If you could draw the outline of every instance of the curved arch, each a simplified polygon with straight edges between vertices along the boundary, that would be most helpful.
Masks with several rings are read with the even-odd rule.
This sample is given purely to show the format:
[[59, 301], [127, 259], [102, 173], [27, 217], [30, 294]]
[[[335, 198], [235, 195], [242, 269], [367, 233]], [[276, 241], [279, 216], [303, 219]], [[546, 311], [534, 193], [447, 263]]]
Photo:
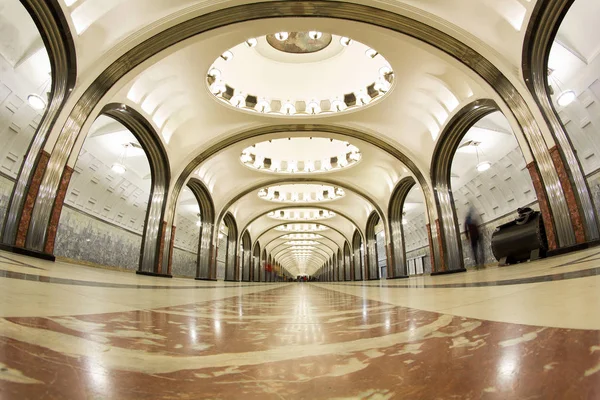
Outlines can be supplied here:
[[[379, 275], [378, 270], [378, 254], [375, 230], [375, 227], [381, 220], [380, 216], [375, 212], [372, 212], [368, 219], [365, 231], [367, 255], [367, 276], [366, 274], [368, 280], [374, 280], [378, 279]], [[381, 279], [385, 278], [382, 275]]]
[[257, 241], [254, 246], [253, 252], [252, 265], [252, 281], [255, 282], [260, 282], [261, 280], [260, 268], [261, 262], [261, 250], [260, 243]]
[[241, 247], [242, 253], [240, 257], [241, 267], [241, 281], [247, 282], [251, 281], [252, 277], [251, 260], [251, 249], [252, 243], [250, 234], [246, 229], [241, 238]]
[[354, 273], [353, 280], [358, 281], [365, 280], [366, 275], [365, 271], [364, 254], [364, 241], [361, 235], [357, 229], [354, 233], [352, 240], [353, 261], [354, 267]]
[[237, 265], [237, 250], [238, 234], [237, 225], [235, 219], [231, 213], [227, 213], [223, 219], [223, 222], [228, 229], [226, 254], [225, 273], [225, 281], [239, 281]]
[[[67, 19], [58, 0], [20, 0], [33, 20], [40, 34], [50, 61], [51, 71], [51, 85], [48, 105], [31, 142], [22, 164], [14, 186], [8, 206], [2, 237], [2, 242], [10, 245], [25, 246], [17, 237], [25, 238], [30, 225], [32, 214], [32, 207], [26, 204], [32, 204], [38, 195], [40, 187], [40, 179], [33, 180], [34, 176], [41, 178], [47, 167], [50, 156], [43, 148], [52, 129], [61, 111], [75, 86], [77, 78], [77, 59], [75, 45]], [[37, 249], [42, 251], [42, 245]]]
[[[275, 178], [266, 182], [254, 185], [240, 192], [223, 207], [220, 215], [218, 221], [220, 221], [223, 215], [239, 200], [250, 193], [264, 187], [280, 184], [307, 183], [322, 184], [334, 185], [352, 192], [361, 197], [373, 207], [382, 217], [384, 214], [375, 200], [358, 188], [349, 186], [345, 183], [341, 183], [334, 179], [330, 179], [322, 177], [316, 177], [312, 178], [304, 177], [285, 177], [283, 178]], [[320, 207], [318, 203], [310, 206], [311, 208]]]
[[390, 226], [390, 247], [392, 264], [388, 270], [391, 271], [391, 278], [399, 278], [408, 276], [406, 261], [406, 254], [403, 225], [403, 209], [406, 198], [411, 189], [416, 185], [414, 178], [410, 177], [405, 177], [397, 184], [391, 196], [388, 211], [388, 222]]
[[[200, 210], [200, 220], [201, 224], [199, 238], [200, 236], [198, 252], [196, 277], [199, 279], [215, 279], [215, 264], [213, 239], [215, 220], [215, 210], [213, 201], [210, 193], [202, 181], [192, 177], [186, 184], [195, 197], [198, 203]], [[173, 262], [170, 258], [169, 265]]]
[[[265, 216], [270, 212], [278, 210], [299, 209], [322, 209], [328, 211], [333, 212], [351, 222], [355, 227], [360, 226], [356, 222], [344, 213], [336, 211], [329, 207], [321, 205], [317, 204], [313, 205], [302, 206], [302, 205], [297, 206], [289, 205], [291, 206], [276, 207], [269, 209], [263, 213], [257, 216], [252, 219], [245, 225], [243, 230], [246, 230], [250, 226], [256, 221], [261, 218]], [[318, 223], [323, 220], [305, 221], [295, 221], [291, 220], [287, 223]], [[250, 190], [247, 194], [252, 192]]]
[[[162, 261], [166, 242], [169, 250], [171, 239], [171, 226], [167, 226], [164, 221], [170, 180], [170, 167], [166, 150], [152, 126], [140, 113], [130, 107], [125, 107], [121, 104], [111, 103], [104, 107], [101, 114], [110, 117], [124, 126], [137, 139], [147, 158], [150, 169], [152, 183], [144, 225], [140, 261], [138, 274], [148, 275], [169, 276], [168, 271], [162, 272]], [[63, 205], [62, 200], [55, 205], [56, 213], [46, 235], [48, 239], [45, 250], [52, 250], [55, 232], [51, 232], [50, 228], [58, 226], [58, 222]], [[28, 242], [32, 238], [28, 236]], [[45, 241], [45, 237], [41, 242]]]
[[[281, 224], [270, 227], [267, 229], [263, 231], [258, 235], [257, 236], [256, 241], [258, 244], [258, 242], [262, 236], [263, 236], [270, 231], [275, 229], [281, 226], [291, 224], [289, 223], [281, 223]], [[319, 222], [315, 224], [321, 225], [336, 232], [343, 238], [347, 240], [346, 236], [340, 231], [337, 229], [326, 223], [320, 222]], [[317, 233], [322, 235], [322, 233], [320, 232], [315, 232]], [[288, 232], [291, 233], [295, 233], [293, 232]]]
[[[281, 256], [280, 260], [286, 259], [284, 258], [286, 257], [290, 257], [294, 258], [292, 254], [286, 252], [287, 249], [283, 249], [278, 252], [274, 253], [273, 258], [276, 259], [280, 254]], [[325, 250], [321, 249], [315, 249], [315, 252], [313, 256], [317, 257], [321, 257], [326, 259], [330, 257], [330, 256]]]
[[[328, 241], [333, 243], [337, 246], [334, 241], [330, 238], [325, 236], [323, 236], [323, 239], [315, 239], [315, 241], [319, 241], [319, 243], [331, 248], [329, 245], [321, 242], [324, 239], [328, 240]], [[266, 248], [272, 243], [277, 240], [281, 239], [283, 236], [287, 235], [287, 233], [283, 233], [283, 234], [275, 238], [274, 238], [267, 243], [266, 243], [264, 247]], [[276, 248], [280, 245], [277, 246], [273, 248]]]
[[338, 250], [336, 254], [337, 258], [336, 257], [337, 265], [336, 263], [337, 275], [337, 281], [343, 281], [345, 280], [344, 276], [343, 259], [342, 252], [340, 248], [338, 248]]
[[[48, 221], [66, 163], [82, 127], [102, 98], [114, 85], [130, 71], [160, 52], [179, 42], [204, 32], [235, 23], [259, 19], [315, 16], [353, 21], [373, 25], [412, 37], [449, 55], [470, 69], [484, 81], [502, 98], [517, 120], [531, 145], [534, 156], [541, 166], [540, 170], [543, 182], [558, 195], [550, 197], [551, 207], [560, 220], [561, 244], [574, 240], [572, 230], [565, 226], [568, 221], [568, 210], [556, 171], [551, 166], [551, 160], [541, 131], [523, 96], [507, 77], [491, 62], [479, 53], [461, 41], [422, 22], [378, 8], [358, 4], [332, 1], [312, 1], [301, 0], [293, 2], [282, 1], [246, 4], [219, 10], [184, 21], [151, 37], [127, 52], [100, 74], [77, 101], [56, 142], [56, 147], [65, 151], [53, 153], [42, 181], [45, 196], [38, 196], [32, 219], [39, 222], [38, 226], [31, 228], [36, 236], [46, 229], [43, 221]], [[418, 175], [427, 199], [430, 194]], [[175, 198], [184, 183], [175, 188]]]
[[523, 76], [526, 84], [542, 113], [558, 146], [552, 149], [556, 154], [553, 159], [555, 169], [564, 170], [565, 174], [559, 174], [569, 207], [570, 216], [578, 243], [594, 240], [600, 238], [600, 222], [596, 213], [591, 193], [579, 160], [564, 126], [555, 108], [551, 98], [547, 77], [548, 64], [552, 46], [561, 24], [575, 0], [537, 0], [526, 31], [522, 56], [522, 64]]
[[[280, 251], [287, 251], [289, 247], [288, 248], [278, 249], [282, 246], [285, 246], [285, 244], [280, 244], [272, 249], [271, 252], [276, 256], [282, 252]], [[318, 246], [323, 246], [331, 251], [332, 254], [336, 252], [336, 250], [332, 248], [332, 247], [328, 245], [323, 243], [319, 243], [319, 245], [314, 245], [315, 250], [326, 251], [322, 249], [317, 247]]]
[[344, 258], [344, 279], [345, 281], [349, 281], [353, 280], [352, 275], [352, 262], [350, 246], [347, 240], [344, 244], [343, 256]]
[[[449, 121], [436, 146], [432, 157], [431, 174], [432, 184], [434, 188], [434, 197], [439, 218], [436, 222], [438, 234], [438, 250], [442, 255], [442, 268], [440, 272], [465, 272], [459, 228], [451, 186], [451, 167], [454, 156], [463, 137], [473, 125], [483, 117], [499, 110], [497, 105], [493, 100], [485, 99], [473, 102], [464, 107]], [[543, 200], [538, 193], [541, 208]], [[550, 226], [546, 225], [546, 230], [550, 229]], [[552, 223], [551, 219], [548, 223]]]

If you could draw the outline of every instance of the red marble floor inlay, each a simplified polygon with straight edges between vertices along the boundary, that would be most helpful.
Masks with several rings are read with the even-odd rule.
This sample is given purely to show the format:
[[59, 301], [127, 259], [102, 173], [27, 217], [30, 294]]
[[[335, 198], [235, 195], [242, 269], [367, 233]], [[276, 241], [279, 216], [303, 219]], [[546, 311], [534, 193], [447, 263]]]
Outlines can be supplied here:
[[300, 399], [356, 398], [383, 399], [600, 399], [600, 333], [595, 331], [546, 328], [462, 318], [390, 305], [307, 284], [295, 284], [263, 292], [202, 303], [138, 311], [69, 317], [0, 319], [0, 398], [5, 399], [108, 399], [195, 399], [199, 398]]

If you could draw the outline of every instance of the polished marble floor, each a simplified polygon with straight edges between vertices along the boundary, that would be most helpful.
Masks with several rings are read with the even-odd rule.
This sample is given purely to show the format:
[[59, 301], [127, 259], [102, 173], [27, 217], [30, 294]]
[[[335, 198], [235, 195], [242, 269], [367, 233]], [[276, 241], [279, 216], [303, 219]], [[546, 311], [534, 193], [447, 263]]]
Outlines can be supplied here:
[[503, 268], [490, 268], [451, 276], [417, 277], [402, 281], [307, 284], [208, 283], [181, 279], [167, 280], [58, 262], [51, 263], [0, 252], [0, 399], [352, 399], [600, 399], [600, 247], [547, 260]]

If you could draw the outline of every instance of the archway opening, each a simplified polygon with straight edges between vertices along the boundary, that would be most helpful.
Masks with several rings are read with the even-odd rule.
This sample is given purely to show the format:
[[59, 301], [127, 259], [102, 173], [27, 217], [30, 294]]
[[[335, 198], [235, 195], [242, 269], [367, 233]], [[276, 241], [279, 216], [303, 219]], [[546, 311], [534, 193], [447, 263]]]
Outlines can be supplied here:
[[217, 278], [218, 279], [222, 276], [225, 281], [234, 281], [239, 280], [237, 265], [238, 235], [237, 225], [232, 214], [227, 213], [224, 218], [222, 223], [219, 228], [219, 243], [217, 261], [218, 259]]
[[365, 280], [364, 265], [364, 243], [359, 231], [355, 230], [353, 237], [352, 248], [353, 253], [354, 275], [354, 280], [357, 281]]
[[417, 275], [428, 274], [432, 272], [432, 259], [430, 251], [430, 246], [427, 228], [427, 213], [424, 196], [419, 186], [413, 185], [407, 194], [402, 208], [401, 221], [403, 232], [405, 249], [406, 275], [410, 276]]
[[76, 161], [68, 187], [57, 230], [54, 254], [58, 257], [90, 263], [94, 265], [114, 267], [131, 270], [137, 270], [139, 266], [149, 201], [152, 189], [152, 175], [149, 161], [137, 138], [122, 124], [107, 116], [100, 116], [93, 124]]
[[491, 245], [492, 234], [497, 227], [516, 218], [516, 210], [524, 206], [539, 210], [536, 194], [522, 151], [508, 122], [502, 112], [493, 112], [480, 119], [465, 132], [452, 159], [450, 170], [450, 184], [453, 200], [452, 205], [460, 234], [464, 266], [469, 267], [496, 264], [496, 260], [492, 252]]

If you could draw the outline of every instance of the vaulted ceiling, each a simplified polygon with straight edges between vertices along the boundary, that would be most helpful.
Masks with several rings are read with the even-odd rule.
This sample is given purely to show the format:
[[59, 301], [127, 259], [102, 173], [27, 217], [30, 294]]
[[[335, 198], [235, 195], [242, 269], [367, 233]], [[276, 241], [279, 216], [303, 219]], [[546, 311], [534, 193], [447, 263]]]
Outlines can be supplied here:
[[[428, 178], [434, 146], [447, 121], [464, 105], [480, 98], [499, 99], [494, 89], [459, 61], [420, 40], [372, 25], [338, 18], [262, 18], [232, 24], [191, 37], [161, 51], [123, 77], [101, 103], [123, 103], [141, 112], [153, 125], [168, 152], [174, 178], [201, 152], [225, 139], [233, 139], [231, 144], [197, 166], [192, 175], [205, 183], [213, 197], [217, 214], [233, 213], [241, 236], [246, 227], [254, 241], [259, 240], [262, 248], [275, 252], [291, 273], [313, 273], [324, 253], [331, 255], [350, 241], [355, 230], [363, 231], [370, 213], [377, 210], [385, 220], [391, 192], [402, 177], [413, 175], [408, 166], [382, 149], [381, 142], [399, 149]], [[137, 44], [184, 21], [250, 2], [243, 1], [141, 0], [60, 0], [73, 32], [78, 64], [78, 82], [70, 101], [71, 105], [103, 70]], [[535, 0], [464, 0], [458, 3], [445, 0], [361, 0], [355, 4], [375, 7], [417, 20], [463, 42], [493, 62], [518, 88], [522, 88], [520, 71], [523, 40]], [[48, 89], [49, 62], [37, 30], [17, 0], [0, 0], [0, 53], [11, 66], [24, 94]], [[597, 40], [591, 46], [585, 38], [597, 34], [600, 8], [593, 0], [577, 0], [559, 34], [549, 65], [563, 85], [576, 85], [576, 73], [598, 58]], [[271, 148], [268, 158], [287, 157], [295, 163], [310, 158], [310, 147], [300, 152], [299, 140], [332, 139], [358, 148], [361, 160], [353, 167], [281, 173], [248, 167], [240, 158], [246, 149], [260, 142], [290, 139], [288, 147]], [[122, 126], [104, 116], [85, 127], [89, 133], [82, 150], [107, 166], [120, 159], [128, 164], [128, 180], [140, 191], [149, 193], [149, 168], [138, 148], [129, 147], [124, 157], [123, 145], [137, 142]], [[311, 207], [335, 212], [335, 216], [321, 223], [329, 227], [315, 246], [309, 269], [298, 269], [288, 260], [293, 248], [276, 228], [282, 223], [267, 214], [296, 206]], [[476, 141], [490, 163], [498, 165], [516, 149], [522, 135], [512, 117], [494, 114], [479, 122], [462, 141]], [[344, 189], [344, 197], [323, 203], [315, 201], [283, 203], [269, 201], [259, 195], [261, 189], [293, 183], [302, 194], [318, 184]], [[281, 32], [311, 32], [331, 34], [334, 40], [321, 51], [293, 53], [273, 49], [264, 36]], [[453, 186], [456, 191], [478, 177], [474, 166], [479, 156], [468, 146], [458, 152], [453, 165]], [[178, 211], [180, 217], [194, 222], [197, 212], [190, 192], [183, 192]], [[221, 90], [216, 93], [211, 68], [217, 68], [220, 78], [240, 96], [238, 103], [229, 100]], [[253, 111], [262, 97], [270, 105], [293, 105], [292, 113]], [[357, 105], [343, 111], [330, 106], [354, 90]], [[409, 215], [422, 215], [424, 205], [421, 194], [412, 194]], [[367, 96], [370, 82], [384, 84], [383, 75], [393, 73], [373, 101]], [[266, 127], [266, 134], [235, 140], [246, 132]], [[316, 128], [293, 130], [292, 124], [308, 124]], [[318, 112], [305, 111], [311, 103], [318, 104]], [[352, 45], [340, 44], [340, 38], [351, 38]], [[314, 148], [315, 158], [322, 158], [320, 148]], [[246, 45], [247, 40], [256, 38], [256, 44]], [[85, 183], [76, 191], [85, 192]]]

